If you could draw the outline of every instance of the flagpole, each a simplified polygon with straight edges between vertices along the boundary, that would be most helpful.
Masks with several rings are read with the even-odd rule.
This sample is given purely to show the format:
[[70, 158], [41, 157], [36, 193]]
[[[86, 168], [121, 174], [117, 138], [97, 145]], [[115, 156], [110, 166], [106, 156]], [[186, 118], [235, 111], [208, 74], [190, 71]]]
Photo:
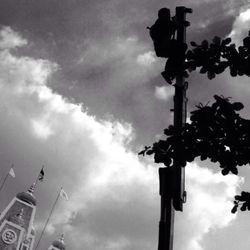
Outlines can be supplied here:
[[61, 187], [59, 192], [53, 205], [49, 215], [44, 226], [40, 236], [37, 244], [35, 248], [35, 250], [37, 250], [37, 249], [39, 245], [43, 235], [50, 219], [57, 203], [60, 196], [60, 195], [62, 188], [63, 187]]
[[2, 184], [1, 185], [0, 190], [0, 194], [2, 190], [7, 179], [9, 175], [9, 172], [8, 172], [4, 179]]
[[44, 169], [44, 165], [43, 164], [42, 168], [39, 173], [34, 184], [35, 188], [36, 186], [40, 176], [41, 171]]

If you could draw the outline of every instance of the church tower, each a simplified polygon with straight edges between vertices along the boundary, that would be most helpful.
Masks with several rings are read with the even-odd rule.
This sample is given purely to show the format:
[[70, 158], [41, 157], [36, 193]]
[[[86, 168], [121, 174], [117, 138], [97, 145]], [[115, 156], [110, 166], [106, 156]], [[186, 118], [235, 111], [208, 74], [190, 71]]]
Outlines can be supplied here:
[[66, 250], [65, 244], [64, 241], [64, 235], [62, 234], [60, 238], [58, 239], [60, 240], [55, 240], [52, 244], [48, 249], [49, 250]]
[[34, 183], [27, 192], [21, 192], [17, 194], [3, 211], [0, 215], [0, 250], [32, 250], [34, 245], [35, 233], [33, 226], [34, 219], [36, 210], [36, 199], [33, 194], [35, 186]]

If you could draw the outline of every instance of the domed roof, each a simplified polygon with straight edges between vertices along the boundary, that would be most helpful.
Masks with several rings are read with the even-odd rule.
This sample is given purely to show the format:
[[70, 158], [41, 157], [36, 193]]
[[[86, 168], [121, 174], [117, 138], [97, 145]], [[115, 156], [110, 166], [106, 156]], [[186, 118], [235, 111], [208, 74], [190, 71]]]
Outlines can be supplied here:
[[37, 202], [36, 203], [36, 199], [33, 194], [34, 190], [34, 183], [27, 192], [21, 192], [16, 195], [17, 198], [30, 204], [36, 206]]
[[52, 246], [53, 246], [61, 250], [66, 250], [66, 249], [64, 241], [64, 235], [62, 234], [59, 240], [55, 240], [52, 244]]
[[65, 249], [65, 244], [61, 242], [58, 240], [55, 241], [51, 244], [55, 247], [56, 247], [61, 250], [65, 250], [66, 248]]

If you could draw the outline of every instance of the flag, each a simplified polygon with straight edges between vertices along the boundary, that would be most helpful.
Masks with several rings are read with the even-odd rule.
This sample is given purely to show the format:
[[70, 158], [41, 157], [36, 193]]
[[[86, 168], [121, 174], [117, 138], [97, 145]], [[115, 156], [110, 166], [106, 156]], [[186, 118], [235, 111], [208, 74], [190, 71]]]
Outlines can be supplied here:
[[15, 178], [15, 173], [13, 168], [10, 168], [9, 173], [8, 174], [14, 178]]
[[69, 199], [67, 194], [61, 187], [60, 196], [66, 200], [70, 200]]
[[38, 176], [38, 180], [42, 182], [44, 178], [44, 172], [43, 168], [45, 167], [43, 167], [40, 172]]

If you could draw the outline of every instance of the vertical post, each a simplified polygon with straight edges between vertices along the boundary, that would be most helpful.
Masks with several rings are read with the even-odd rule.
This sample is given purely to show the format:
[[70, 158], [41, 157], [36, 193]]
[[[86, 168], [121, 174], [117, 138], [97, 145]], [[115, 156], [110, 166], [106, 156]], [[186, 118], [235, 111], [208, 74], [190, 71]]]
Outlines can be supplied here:
[[[159, 225], [159, 239], [158, 250], [173, 250], [174, 223], [174, 219], [175, 211], [173, 210], [182, 211], [183, 209], [183, 204], [185, 200], [184, 184], [184, 180], [185, 174], [184, 169], [179, 163], [180, 156], [178, 156], [178, 152], [180, 152], [179, 143], [178, 144], [179, 133], [183, 125], [186, 121], [186, 104], [187, 100], [186, 95], [186, 91], [187, 85], [184, 80], [183, 74], [183, 66], [185, 58], [184, 56], [180, 55], [180, 59], [178, 67], [179, 74], [176, 78], [174, 102], [174, 122], [176, 142], [175, 145], [175, 155], [174, 163], [172, 168], [160, 168], [159, 171], [160, 193], [161, 199], [161, 215]], [[190, 13], [193, 11], [182, 6], [180, 7], [176, 7], [177, 35], [177, 42], [180, 46], [184, 46], [186, 39], [186, 27], [189, 23], [185, 21], [186, 13]]]
[[159, 225], [159, 233], [158, 250], [172, 250], [173, 248], [174, 223], [174, 218], [173, 197], [173, 169], [171, 168], [159, 168], [160, 191], [161, 201], [161, 213]]
[[7, 179], [9, 175], [9, 172], [8, 172], [5, 177], [0, 187], [0, 192], [1, 192]]
[[[175, 145], [174, 172], [173, 176], [174, 180], [174, 188], [173, 186], [174, 192], [173, 203], [175, 210], [179, 211], [183, 211], [183, 204], [185, 201], [185, 168], [181, 164], [180, 159], [181, 161], [181, 153], [180, 147], [181, 143], [180, 138], [180, 133], [182, 128], [186, 121], [186, 107], [187, 101], [186, 94], [187, 84], [185, 81], [183, 74], [183, 66], [185, 58], [183, 55], [180, 62], [180, 74], [176, 78], [175, 90], [174, 103], [174, 116], [175, 138], [176, 138]], [[189, 26], [189, 22], [186, 21], [186, 13], [191, 13], [192, 11], [191, 9], [181, 6], [176, 8], [176, 18], [178, 26], [177, 27], [177, 41], [180, 47], [186, 45], [186, 27]]]

